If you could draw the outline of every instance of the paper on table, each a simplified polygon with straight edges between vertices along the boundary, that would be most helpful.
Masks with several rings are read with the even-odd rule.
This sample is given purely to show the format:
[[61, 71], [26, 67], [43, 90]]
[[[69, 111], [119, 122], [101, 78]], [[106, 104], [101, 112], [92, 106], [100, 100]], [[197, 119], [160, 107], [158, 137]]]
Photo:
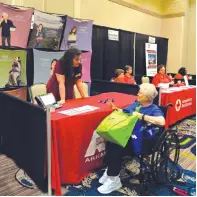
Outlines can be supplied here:
[[98, 107], [90, 106], [91, 105], [87, 105], [80, 107], [71, 109], [58, 112], [59, 113], [70, 116], [84, 113], [92, 111], [99, 109]]

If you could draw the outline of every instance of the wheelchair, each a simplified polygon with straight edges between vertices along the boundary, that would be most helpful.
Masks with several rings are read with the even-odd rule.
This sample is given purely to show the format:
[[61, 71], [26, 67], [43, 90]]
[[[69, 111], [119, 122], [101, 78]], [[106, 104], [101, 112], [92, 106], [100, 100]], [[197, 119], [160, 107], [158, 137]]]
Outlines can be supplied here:
[[[139, 160], [140, 168], [140, 173], [136, 177], [132, 175], [122, 180], [124, 181], [131, 178], [136, 178], [139, 180], [139, 184], [136, 186], [136, 190], [139, 195], [144, 195], [148, 194], [150, 187], [154, 185], [163, 184], [168, 184], [174, 182], [179, 178], [180, 178], [181, 174], [177, 167], [180, 151], [180, 146], [179, 139], [177, 133], [177, 129], [169, 129], [165, 130], [164, 127], [156, 127], [155, 136], [151, 139], [144, 137], [142, 144], [142, 150], [140, 154], [141, 155], [137, 155], [137, 160]], [[166, 117], [168, 108], [173, 106], [169, 103], [168, 105], [160, 108], [163, 111], [165, 119]], [[131, 159], [131, 156], [126, 156], [128, 157], [123, 158], [123, 167], [126, 172], [129, 173], [125, 166], [127, 161]], [[142, 135], [145, 136], [145, 132], [149, 126], [147, 124], [145, 130], [144, 128]]]

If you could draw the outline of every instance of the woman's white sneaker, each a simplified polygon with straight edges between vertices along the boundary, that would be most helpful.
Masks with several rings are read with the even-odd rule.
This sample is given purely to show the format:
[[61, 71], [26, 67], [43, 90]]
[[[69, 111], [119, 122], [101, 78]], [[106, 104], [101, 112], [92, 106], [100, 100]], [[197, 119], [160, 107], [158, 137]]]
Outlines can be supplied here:
[[120, 180], [119, 176], [115, 177], [112, 178], [108, 177], [104, 184], [97, 189], [99, 193], [104, 194], [108, 194], [121, 188], [122, 186], [122, 184]]
[[107, 169], [106, 169], [103, 175], [99, 180], [100, 185], [101, 184], [104, 184], [108, 178], [107, 171]]

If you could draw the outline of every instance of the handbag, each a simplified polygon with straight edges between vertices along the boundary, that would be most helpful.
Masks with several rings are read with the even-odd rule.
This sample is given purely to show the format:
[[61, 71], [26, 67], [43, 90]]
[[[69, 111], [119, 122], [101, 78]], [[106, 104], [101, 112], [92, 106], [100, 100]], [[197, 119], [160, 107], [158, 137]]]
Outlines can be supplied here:
[[[136, 115], [128, 114], [124, 113], [122, 110], [114, 111], [102, 121], [99, 125], [96, 130], [97, 134], [104, 138], [106, 140], [124, 147], [126, 146], [131, 136], [136, 123], [138, 121], [138, 117]], [[136, 113], [137, 111], [138, 113], [141, 107], [142, 106], [140, 106], [135, 109]]]

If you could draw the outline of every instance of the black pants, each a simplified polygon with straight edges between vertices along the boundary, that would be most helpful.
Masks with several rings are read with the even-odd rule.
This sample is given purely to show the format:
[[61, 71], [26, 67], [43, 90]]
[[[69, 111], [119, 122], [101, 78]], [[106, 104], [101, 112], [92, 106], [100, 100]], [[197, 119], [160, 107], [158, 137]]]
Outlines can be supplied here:
[[2, 46], [5, 47], [5, 42], [7, 38], [7, 42], [9, 48], [11, 46], [10, 42], [11, 38], [10, 36], [8, 37], [6, 37], [2, 36]]
[[106, 149], [106, 154], [105, 161], [107, 165], [108, 168], [107, 173], [108, 176], [118, 176], [120, 172], [121, 169], [122, 159], [124, 156], [128, 156], [133, 155], [131, 142], [131, 138], [128, 143], [124, 148], [118, 145], [113, 143], [107, 142]]

